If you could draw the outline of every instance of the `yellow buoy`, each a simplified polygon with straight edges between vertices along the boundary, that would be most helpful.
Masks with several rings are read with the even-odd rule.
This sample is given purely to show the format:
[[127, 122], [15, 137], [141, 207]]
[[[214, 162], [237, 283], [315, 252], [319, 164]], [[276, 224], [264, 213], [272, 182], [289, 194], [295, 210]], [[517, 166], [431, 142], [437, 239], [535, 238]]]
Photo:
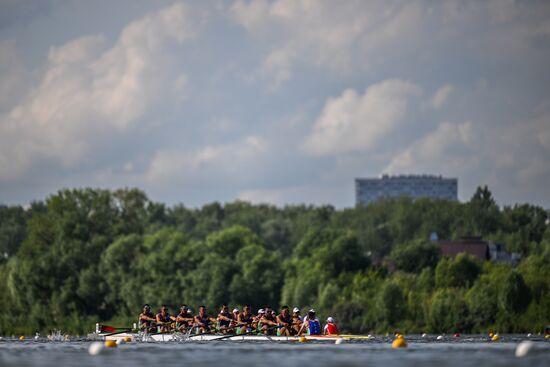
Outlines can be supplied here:
[[546, 334], [548, 335], [545, 335], [545, 339], [550, 339], [550, 334]]
[[128, 336], [124, 337], [125, 342], [130, 343], [128, 342], [132, 342], [132, 337]]
[[494, 334], [491, 338], [491, 340], [495, 342], [500, 340], [500, 336], [498, 334]]
[[492, 337], [496, 334], [494, 334], [491, 332], [488, 334], [490, 338], [494, 338]]
[[26, 339], [24, 335], [21, 335], [19, 338], [20, 341], [24, 341]]
[[404, 338], [402, 336], [397, 338], [392, 342], [392, 348], [403, 348], [407, 347], [407, 344]]
[[303, 343], [308, 341], [306, 337], [305, 336], [301, 336], [299, 339], [299, 342]]
[[112, 340], [106, 340], [104, 344], [106, 346], [104, 347], [111, 348], [116, 348], [117, 346], [117, 345], [116, 341]]

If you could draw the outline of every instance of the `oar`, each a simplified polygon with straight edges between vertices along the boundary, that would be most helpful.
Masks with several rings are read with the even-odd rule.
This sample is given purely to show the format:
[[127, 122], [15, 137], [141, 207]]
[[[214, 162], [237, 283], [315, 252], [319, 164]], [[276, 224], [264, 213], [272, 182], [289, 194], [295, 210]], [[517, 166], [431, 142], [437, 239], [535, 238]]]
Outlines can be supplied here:
[[[234, 337], [249, 335], [257, 332], [257, 330], [252, 330], [252, 331], [244, 333], [245, 334], [237, 334], [227, 335], [219, 338], [213, 339], [210, 341], [215, 341], [227, 339]], [[266, 331], [269, 330], [280, 327], [278, 325], [274, 325], [274, 326], [267, 328]], [[268, 340], [273, 340], [267, 335], [263, 335], [261, 336], [265, 336]]]
[[336, 335], [327, 335], [330, 336], [336, 336], [341, 337], [347, 339], [372, 339], [368, 335], [364, 335], [346, 334], [340, 334]]
[[100, 332], [114, 332], [118, 330], [125, 329], [125, 330], [129, 328], [127, 327], [116, 327], [108, 325], [101, 325], [100, 328]]
[[124, 329], [122, 330], [121, 330], [114, 332], [103, 335], [104, 336], [110, 336], [124, 333], [132, 331], [132, 329]]
[[196, 334], [189, 335], [188, 339], [191, 338], [204, 335], [212, 335], [212, 332], [215, 331], [212, 327], [209, 326], [210, 331], [208, 332], [207, 332]]

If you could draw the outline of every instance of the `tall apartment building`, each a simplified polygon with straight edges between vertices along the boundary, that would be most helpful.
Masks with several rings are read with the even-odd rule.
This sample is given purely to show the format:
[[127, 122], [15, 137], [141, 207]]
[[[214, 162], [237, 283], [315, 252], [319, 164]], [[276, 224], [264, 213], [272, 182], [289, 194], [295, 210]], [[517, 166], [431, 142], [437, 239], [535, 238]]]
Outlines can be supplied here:
[[395, 198], [401, 196], [408, 196], [412, 198], [436, 198], [454, 200], [458, 200], [458, 179], [454, 178], [443, 178], [442, 176], [426, 175], [401, 175], [395, 176], [383, 175], [379, 178], [355, 178], [356, 205], [367, 205], [380, 199], [389, 198]]

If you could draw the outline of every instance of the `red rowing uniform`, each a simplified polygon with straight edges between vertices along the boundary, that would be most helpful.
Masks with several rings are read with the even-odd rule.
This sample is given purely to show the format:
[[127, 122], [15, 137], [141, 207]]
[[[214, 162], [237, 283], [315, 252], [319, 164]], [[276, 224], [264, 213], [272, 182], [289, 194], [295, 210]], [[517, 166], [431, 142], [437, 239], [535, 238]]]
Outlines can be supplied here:
[[325, 325], [325, 330], [326, 334], [331, 335], [337, 335], [339, 334], [338, 329], [336, 325], [332, 323], [329, 323]]

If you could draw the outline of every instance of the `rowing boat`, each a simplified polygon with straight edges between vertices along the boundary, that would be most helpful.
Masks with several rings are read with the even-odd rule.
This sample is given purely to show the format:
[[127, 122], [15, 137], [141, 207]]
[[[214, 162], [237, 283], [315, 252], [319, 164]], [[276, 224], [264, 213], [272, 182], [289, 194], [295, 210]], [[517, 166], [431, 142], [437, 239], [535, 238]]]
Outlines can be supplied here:
[[[121, 340], [128, 340], [140, 342], [174, 342], [195, 341], [199, 342], [220, 340], [221, 341], [260, 341], [299, 342], [301, 337], [295, 336], [268, 336], [260, 334], [254, 335], [215, 335], [211, 334], [197, 335], [189, 335], [181, 333], [169, 333], [149, 334], [129, 332], [123, 332], [114, 334], [110, 333], [93, 333], [88, 335], [88, 339], [93, 340], [112, 340], [116, 341]], [[371, 336], [353, 335], [345, 335], [341, 336], [333, 335], [305, 335], [305, 341], [329, 341], [334, 342], [339, 339], [363, 339], [367, 340], [372, 338]]]

